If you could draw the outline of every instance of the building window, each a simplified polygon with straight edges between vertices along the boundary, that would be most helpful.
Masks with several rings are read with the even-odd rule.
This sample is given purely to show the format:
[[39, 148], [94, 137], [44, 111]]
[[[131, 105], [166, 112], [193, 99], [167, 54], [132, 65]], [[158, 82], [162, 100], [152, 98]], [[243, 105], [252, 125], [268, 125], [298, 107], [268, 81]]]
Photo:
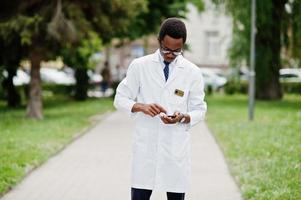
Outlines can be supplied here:
[[221, 54], [220, 48], [219, 33], [216, 31], [210, 31], [206, 32], [206, 41], [207, 57], [210, 59], [216, 59], [220, 57], [220, 52]]

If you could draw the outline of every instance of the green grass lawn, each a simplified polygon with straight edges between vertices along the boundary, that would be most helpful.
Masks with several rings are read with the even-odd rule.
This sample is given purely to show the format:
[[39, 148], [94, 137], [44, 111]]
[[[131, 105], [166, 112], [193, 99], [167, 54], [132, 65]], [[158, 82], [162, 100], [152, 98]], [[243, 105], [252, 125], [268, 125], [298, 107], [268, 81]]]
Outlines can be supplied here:
[[92, 123], [91, 116], [113, 110], [112, 99], [90, 100], [83, 102], [76, 102], [65, 97], [55, 96], [44, 101], [44, 120], [30, 120], [25, 118], [25, 107], [17, 109], [8, 109], [3, 102], [0, 101], [0, 196], [11, 187], [21, 180], [27, 172], [38, 166], [45, 161], [52, 155], [60, 150], [74, 138], [82, 133]]
[[274, 101], [270, 102], [256, 101], [255, 119], [252, 123], [248, 121], [247, 97], [238, 95], [230, 96], [220, 96], [216, 95], [207, 97], [208, 108], [207, 121], [209, 127], [215, 136], [226, 157], [233, 175], [240, 186], [243, 196], [245, 200], [297, 200], [301, 199], [301, 96], [291, 95], [287, 96], [281, 101]]

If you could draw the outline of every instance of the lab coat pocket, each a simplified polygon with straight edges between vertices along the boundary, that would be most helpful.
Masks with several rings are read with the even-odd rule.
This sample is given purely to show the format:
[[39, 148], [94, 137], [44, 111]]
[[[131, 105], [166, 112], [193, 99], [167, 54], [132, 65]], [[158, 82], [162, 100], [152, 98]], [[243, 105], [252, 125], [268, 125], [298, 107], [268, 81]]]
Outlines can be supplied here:
[[189, 148], [189, 135], [187, 131], [186, 131], [181, 127], [177, 128], [173, 133], [172, 142], [172, 149], [171, 149], [174, 161], [175, 160], [181, 160], [186, 158], [188, 154]]
[[185, 99], [184, 96], [178, 96], [174, 94], [173, 93], [171, 99], [172, 99], [171, 103], [174, 104], [182, 104], [183, 103]]
[[156, 142], [155, 132], [152, 130], [148, 128], [142, 126], [138, 126], [137, 125], [136, 130], [134, 137], [134, 155], [139, 157], [142, 158], [150, 158], [154, 156], [155, 154], [154, 155], [156, 145], [155, 140]]
[[169, 103], [172, 108], [173, 112], [177, 111], [185, 113], [186, 111], [186, 109], [187, 105], [186, 107], [187, 102], [186, 100], [187, 96], [185, 92], [185, 90], [183, 96], [178, 95], [174, 92], [170, 94], [169, 99], [170, 100]]

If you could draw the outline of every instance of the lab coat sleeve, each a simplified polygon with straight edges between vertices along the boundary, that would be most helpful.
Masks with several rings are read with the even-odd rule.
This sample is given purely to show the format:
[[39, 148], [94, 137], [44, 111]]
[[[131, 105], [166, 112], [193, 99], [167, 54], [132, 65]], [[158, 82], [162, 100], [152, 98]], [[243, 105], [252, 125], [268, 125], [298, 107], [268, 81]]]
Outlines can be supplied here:
[[189, 94], [188, 107], [188, 113], [186, 113], [190, 115], [190, 122], [187, 127], [187, 130], [201, 121], [204, 120], [206, 111], [207, 111], [207, 105], [205, 101], [204, 100], [205, 95], [204, 88], [204, 84], [202, 75], [199, 73], [197, 78], [194, 82], [192, 86]]
[[133, 106], [136, 102], [136, 100], [139, 90], [139, 85], [140, 87], [139, 80], [139, 76], [138, 65], [134, 60], [130, 65], [128, 69], [126, 77], [124, 78], [118, 86], [116, 90], [116, 94], [114, 100], [114, 105], [117, 109], [125, 112], [130, 116], [134, 115], [131, 111]]

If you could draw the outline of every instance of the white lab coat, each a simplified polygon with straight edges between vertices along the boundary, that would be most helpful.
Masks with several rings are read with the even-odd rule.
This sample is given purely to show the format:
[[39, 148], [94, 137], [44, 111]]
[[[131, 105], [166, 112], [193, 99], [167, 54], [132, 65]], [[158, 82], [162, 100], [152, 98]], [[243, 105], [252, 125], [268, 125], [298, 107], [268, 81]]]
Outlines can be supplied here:
[[[202, 75], [199, 68], [181, 56], [178, 56], [175, 62], [175, 67], [167, 81], [165, 81], [159, 50], [158, 49], [155, 53], [136, 59], [130, 64], [127, 75], [119, 85], [115, 97], [114, 104], [117, 109], [125, 111], [135, 118], [135, 130], [133, 146], [132, 181], [132, 187], [137, 188], [183, 193], [187, 191], [190, 174], [190, 136], [188, 132], [189, 128], [204, 119], [205, 114], [207, 107], [204, 101], [204, 85]], [[176, 111], [189, 114], [192, 121], [188, 124], [175, 124], [167, 125], [162, 122], [159, 116], [153, 117], [146, 115], [142, 112], [136, 113], [131, 113], [131, 109], [136, 102], [149, 104], [150, 103], [156, 103], [162, 106], [167, 110], [168, 114], [172, 114]], [[183, 91], [184, 95], [182, 97], [175, 94], [176, 89]]]

